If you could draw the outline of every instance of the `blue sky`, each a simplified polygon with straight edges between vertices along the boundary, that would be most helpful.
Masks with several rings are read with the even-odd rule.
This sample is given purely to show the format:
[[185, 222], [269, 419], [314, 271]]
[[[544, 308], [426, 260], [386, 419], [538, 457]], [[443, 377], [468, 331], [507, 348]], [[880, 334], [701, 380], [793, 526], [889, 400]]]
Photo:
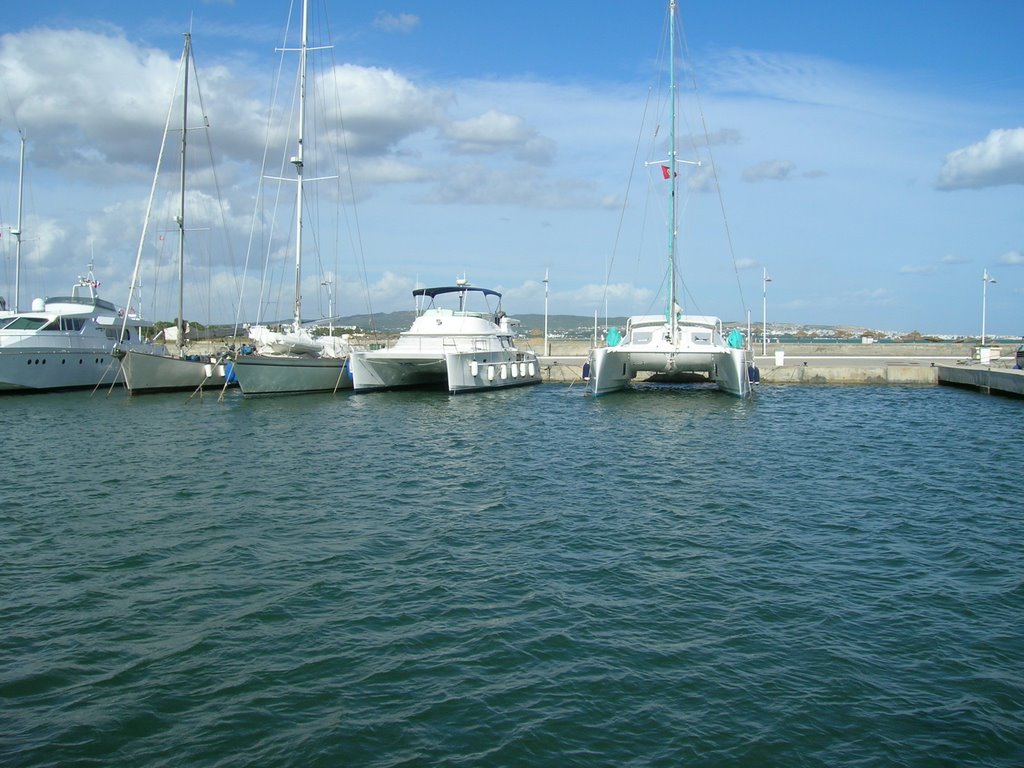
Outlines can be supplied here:
[[[983, 270], [998, 280], [987, 289], [987, 332], [1024, 335], [1024, 63], [1019, 44], [1024, 5], [1014, 2], [696, 3], [680, 5], [697, 94], [683, 92], [686, 124], [708, 130], [690, 148], [705, 164], [685, 178], [679, 253], [689, 310], [760, 322], [764, 270], [768, 270], [768, 321], [864, 326], [897, 331], [976, 334], [981, 330]], [[325, 279], [338, 313], [407, 309], [415, 284], [445, 284], [458, 275], [504, 292], [510, 314], [543, 311], [543, 273], [550, 271], [550, 311], [585, 315], [642, 313], [661, 309], [664, 262], [664, 187], [646, 161], [652, 124], [639, 136], [647, 92], [655, 86], [666, 4], [660, 1], [517, 2], [407, 1], [327, 3], [348, 142], [343, 212], [350, 231], [319, 242], [329, 254], [312, 260], [303, 285], [304, 316], [326, 312]], [[215, 320], [252, 319], [260, 289], [258, 266], [243, 274], [275, 70], [289, 8], [287, 2], [98, 2], [17, 4], [7, 10], [0, 42], [0, 295], [11, 298], [19, 127], [28, 136], [22, 297], [62, 293], [92, 257], [106, 297], [124, 303], [185, 29], [191, 25], [225, 215], [217, 223], [231, 240], [230, 259], [209, 233], [189, 237], [213, 254], [187, 297], [186, 317]], [[264, 312], [282, 318], [291, 314], [285, 291], [264, 291]], [[195, 194], [211, 205], [210, 176], [199, 176]], [[288, 255], [281, 249], [271, 273], [287, 274]], [[167, 313], [157, 296], [144, 297], [150, 313]], [[721, 197], [709, 175], [713, 159]]]

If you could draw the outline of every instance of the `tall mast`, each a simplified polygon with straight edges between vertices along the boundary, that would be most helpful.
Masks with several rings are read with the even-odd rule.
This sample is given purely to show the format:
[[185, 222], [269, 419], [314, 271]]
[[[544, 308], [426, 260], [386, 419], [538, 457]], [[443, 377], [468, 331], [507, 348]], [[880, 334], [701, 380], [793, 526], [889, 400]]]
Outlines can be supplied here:
[[16, 229], [12, 231], [16, 243], [15, 276], [14, 311], [20, 312], [20, 271], [21, 261], [22, 227], [23, 182], [24, 172], [25, 148], [26, 141], [23, 133], [19, 129], [20, 141], [19, 177], [18, 188], [18, 208]]
[[301, 328], [301, 280], [302, 234], [303, 176], [303, 160], [305, 117], [306, 77], [308, 36], [307, 0], [303, 0], [302, 9], [302, 24], [300, 50], [299, 89], [298, 146], [296, 156], [290, 159], [297, 172], [296, 195], [296, 250], [293, 324], [296, 332]]
[[676, 278], [675, 274], [677, 229], [676, 214], [677, 208], [676, 197], [677, 189], [676, 114], [677, 100], [676, 87], [675, 40], [676, 14], [676, 0], [670, 0], [670, 23], [669, 36], [670, 62], [669, 85], [670, 104], [669, 165], [670, 193], [669, 271], [669, 289], [668, 293], [671, 334], [672, 342], [676, 341], [678, 323], [676, 309]]
[[188, 91], [191, 33], [187, 31], [184, 35], [185, 41], [183, 56], [183, 98], [180, 155], [180, 168], [179, 189], [180, 193], [179, 212], [176, 221], [178, 228], [178, 302], [177, 325], [177, 345], [179, 356], [183, 352], [184, 340], [183, 297], [184, 271], [184, 245], [185, 229], [184, 225], [185, 207], [185, 191]]

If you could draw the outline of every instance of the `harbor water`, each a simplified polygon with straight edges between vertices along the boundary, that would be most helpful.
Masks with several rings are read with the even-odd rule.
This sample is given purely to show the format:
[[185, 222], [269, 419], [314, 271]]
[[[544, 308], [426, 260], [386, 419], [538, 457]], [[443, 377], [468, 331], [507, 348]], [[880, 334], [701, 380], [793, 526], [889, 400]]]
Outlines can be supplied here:
[[251, 399], [173, 394], [128, 398], [122, 391], [39, 395], [0, 399], [4, 468], [0, 494], [0, 766], [1017, 766], [1024, 764], [1024, 442], [1022, 402], [948, 388], [763, 386], [746, 402], [700, 387], [657, 387], [592, 399], [578, 387], [546, 386], [454, 397], [434, 392]]

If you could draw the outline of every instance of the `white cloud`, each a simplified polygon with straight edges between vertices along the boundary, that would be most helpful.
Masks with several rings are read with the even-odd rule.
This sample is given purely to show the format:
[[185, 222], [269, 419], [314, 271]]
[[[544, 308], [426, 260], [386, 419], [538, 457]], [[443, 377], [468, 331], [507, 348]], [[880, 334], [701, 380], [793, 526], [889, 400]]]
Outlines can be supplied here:
[[399, 142], [427, 128], [445, 122], [445, 114], [453, 98], [451, 93], [440, 89], [419, 87], [408, 79], [390, 69], [345, 64], [337, 67], [324, 78], [333, 77], [329, 92], [338, 92], [337, 111], [328, 114], [328, 125], [335, 124], [339, 131], [343, 125], [345, 132], [345, 143], [349, 151], [363, 156], [393, 150]]
[[936, 267], [932, 265], [908, 265], [900, 268], [899, 271], [902, 274], [932, 274], [936, 271]]
[[454, 152], [458, 154], [481, 155], [494, 154], [506, 151], [521, 159], [542, 165], [550, 162], [554, 143], [537, 135], [536, 131], [529, 128], [521, 117], [497, 111], [492, 109], [477, 117], [451, 122], [442, 128], [442, 135], [452, 142]]
[[1016, 251], [1011, 251], [1004, 254], [998, 259], [998, 263], [1002, 265], [1008, 265], [1013, 266], [1024, 265], [1024, 253], [1014, 250]]
[[792, 173], [795, 169], [794, 163], [790, 161], [783, 161], [767, 161], [744, 169], [742, 176], [744, 181], [750, 182], [754, 182], [766, 180], [773, 180], [780, 181], [789, 178]]
[[1024, 128], [992, 130], [984, 140], [964, 148], [953, 151], [946, 156], [936, 187], [941, 190], [974, 189], [1012, 184], [1024, 184]]
[[405, 33], [409, 32], [419, 25], [421, 19], [416, 15], [407, 13], [393, 14], [382, 11], [377, 14], [372, 25], [376, 28], [388, 32], [401, 32]]
[[481, 164], [450, 167], [444, 175], [437, 178], [431, 191], [420, 198], [420, 202], [435, 204], [510, 205], [541, 209], [594, 208], [602, 206], [590, 183], [561, 179], [552, 179], [533, 167], [506, 169]]
[[853, 294], [854, 298], [867, 304], [887, 306], [896, 303], [896, 297], [893, 291], [887, 288], [876, 288], [858, 291]]
[[688, 190], [695, 192], [708, 193], [717, 191], [716, 177], [712, 168], [707, 165], [702, 165], [701, 167], [689, 170], [686, 179], [686, 184]]

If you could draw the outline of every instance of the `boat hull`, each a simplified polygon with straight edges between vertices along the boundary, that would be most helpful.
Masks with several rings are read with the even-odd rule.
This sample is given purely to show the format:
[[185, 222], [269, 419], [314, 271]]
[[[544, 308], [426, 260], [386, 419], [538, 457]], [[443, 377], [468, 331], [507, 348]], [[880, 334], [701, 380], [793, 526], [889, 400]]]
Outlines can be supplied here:
[[120, 383], [120, 371], [116, 359], [108, 348], [22, 348], [5, 348], [0, 351], [0, 393], [38, 392], [80, 389]]
[[233, 370], [243, 395], [250, 396], [299, 394], [336, 391], [351, 388], [352, 384], [347, 368], [345, 357], [329, 358], [248, 355], [237, 357], [233, 362]]
[[436, 388], [443, 389], [447, 383], [447, 371], [444, 356], [428, 354], [389, 354], [387, 350], [377, 352], [353, 352], [348, 359], [352, 385], [355, 392], [383, 391], [406, 388]]
[[222, 388], [225, 384], [227, 373], [225, 362], [193, 360], [172, 355], [140, 350], [127, 350], [122, 358], [121, 366], [128, 391], [131, 395], [178, 391], [194, 391], [203, 389]]
[[455, 352], [440, 354], [396, 354], [388, 349], [374, 352], [354, 352], [350, 358], [353, 388], [357, 392], [381, 391], [406, 388], [433, 388], [446, 389], [452, 394], [474, 392], [540, 383], [541, 379], [539, 363], [533, 353], [503, 352]]
[[591, 353], [589, 391], [597, 396], [623, 390], [629, 386], [638, 372], [648, 372], [671, 375], [688, 373], [705, 374], [713, 381], [721, 391], [743, 398], [751, 393], [746, 356], [744, 349], [720, 348], [710, 351], [694, 351], [675, 349], [654, 350], [648, 349], [636, 349], [626, 345], [618, 347], [595, 348]]
[[499, 355], [467, 352], [446, 354], [448, 389], [453, 394], [536, 384], [541, 382], [540, 364], [533, 353], [510, 353]]

